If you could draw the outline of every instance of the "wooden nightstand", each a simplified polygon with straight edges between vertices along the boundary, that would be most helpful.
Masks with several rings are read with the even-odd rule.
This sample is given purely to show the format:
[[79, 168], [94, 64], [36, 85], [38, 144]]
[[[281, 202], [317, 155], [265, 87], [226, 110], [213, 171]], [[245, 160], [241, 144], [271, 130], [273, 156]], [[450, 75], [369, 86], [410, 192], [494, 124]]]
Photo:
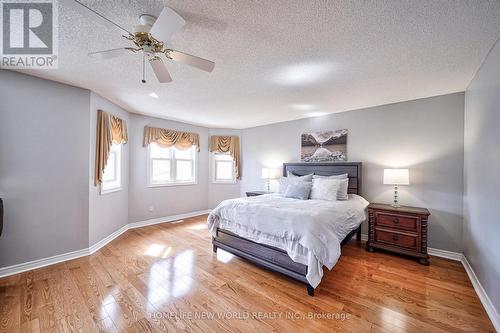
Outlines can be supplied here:
[[267, 192], [263, 191], [248, 191], [250, 192], [246, 192], [246, 196], [249, 197], [253, 196], [257, 196], [265, 194], [267, 194]]
[[411, 256], [418, 258], [419, 263], [425, 265], [429, 265], [429, 257], [427, 253], [427, 226], [428, 218], [430, 214], [428, 210], [424, 208], [402, 206], [397, 209], [387, 204], [371, 204], [368, 206], [369, 224], [369, 229], [368, 240], [366, 244], [366, 249], [372, 253], [375, 249], [381, 249]]

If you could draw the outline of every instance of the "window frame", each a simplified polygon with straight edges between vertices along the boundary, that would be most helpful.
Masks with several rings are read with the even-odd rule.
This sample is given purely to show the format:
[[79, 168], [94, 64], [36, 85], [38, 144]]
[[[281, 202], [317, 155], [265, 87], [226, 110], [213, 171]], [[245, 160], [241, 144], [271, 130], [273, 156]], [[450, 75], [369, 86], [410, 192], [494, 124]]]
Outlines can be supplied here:
[[[115, 159], [115, 176], [117, 173], [117, 185], [112, 186], [108, 188], [105, 188], [106, 181], [103, 180], [100, 185], [100, 195], [104, 195], [120, 191], [123, 189], [122, 184], [122, 179], [123, 169], [122, 165], [123, 153], [123, 143], [118, 144], [112, 143], [108, 157], [108, 161], [106, 162], [106, 166], [108, 165], [109, 159], [113, 155], [118, 155]], [[113, 151], [113, 147], [117, 147], [117, 151]], [[104, 179], [104, 173], [106, 168], [103, 173], [103, 177]]]
[[[235, 168], [234, 161], [231, 155], [227, 154], [222, 154], [214, 152], [212, 154], [211, 152], [212, 179], [212, 183], [219, 184], [236, 184], [237, 182], [235, 171]], [[217, 164], [221, 162], [224, 163], [231, 163], [232, 175], [232, 179], [218, 179], [216, 178], [217, 172]], [[231, 161], [218, 161], [217, 159], [217, 155], [226, 155], [231, 157]]]
[[[175, 158], [175, 147], [165, 148], [170, 150], [169, 157], [167, 158], [151, 158], [151, 145], [155, 144], [157, 143], [150, 143], [147, 148], [147, 186], [151, 188], [162, 187], [182, 186], [197, 185], [198, 183], [198, 152], [195, 146], [192, 146], [193, 152], [193, 159]], [[170, 161], [170, 165], [171, 179], [172, 176], [176, 177], [177, 171], [177, 161], [188, 161], [192, 162], [193, 170], [193, 180], [187, 181], [182, 181], [172, 180], [165, 182], [153, 182], [152, 175], [153, 177], [153, 165], [152, 160], [165, 160]]]

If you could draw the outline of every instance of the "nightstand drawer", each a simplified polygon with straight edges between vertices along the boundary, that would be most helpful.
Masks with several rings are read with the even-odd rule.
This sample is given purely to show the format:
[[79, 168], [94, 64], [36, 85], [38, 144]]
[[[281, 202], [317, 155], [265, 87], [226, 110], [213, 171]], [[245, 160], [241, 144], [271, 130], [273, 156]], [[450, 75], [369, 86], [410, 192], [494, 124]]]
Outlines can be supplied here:
[[415, 236], [394, 232], [387, 230], [375, 229], [375, 242], [389, 244], [414, 250], [418, 250], [418, 238], [415, 234]]
[[419, 219], [418, 217], [404, 216], [394, 214], [386, 213], [376, 213], [376, 225], [393, 228], [412, 231], [417, 232], [418, 230], [418, 225]]

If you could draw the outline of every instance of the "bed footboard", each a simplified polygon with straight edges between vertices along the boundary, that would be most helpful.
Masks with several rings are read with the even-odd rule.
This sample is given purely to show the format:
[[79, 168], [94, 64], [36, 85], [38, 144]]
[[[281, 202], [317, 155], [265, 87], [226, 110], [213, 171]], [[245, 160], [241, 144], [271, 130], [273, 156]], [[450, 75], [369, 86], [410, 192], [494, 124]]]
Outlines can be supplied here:
[[[213, 250], [215, 252], [220, 248], [237, 256], [243, 258], [263, 267], [280, 273], [306, 284], [307, 292], [309, 296], [314, 296], [314, 288], [308, 282], [306, 277], [307, 273], [307, 266], [293, 261], [284, 250], [263, 244], [257, 243], [239, 236], [224, 229], [217, 228], [217, 236], [212, 238]], [[358, 242], [361, 238], [361, 225], [358, 229], [354, 230], [342, 241], [341, 245], [347, 243], [356, 233]]]

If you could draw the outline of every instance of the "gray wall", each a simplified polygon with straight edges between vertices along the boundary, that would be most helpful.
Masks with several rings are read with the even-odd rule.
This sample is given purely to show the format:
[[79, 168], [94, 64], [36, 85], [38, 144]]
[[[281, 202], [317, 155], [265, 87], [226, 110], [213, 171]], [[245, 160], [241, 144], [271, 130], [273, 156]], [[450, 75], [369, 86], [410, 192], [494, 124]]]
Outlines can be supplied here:
[[89, 203], [88, 186], [89, 164], [88, 160], [89, 144], [89, 91], [13, 72], [1, 70], [0, 78], [0, 196], [4, 198], [5, 213], [4, 228], [0, 241], [0, 267], [52, 256], [88, 247], [88, 237]]
[[129, 113], [120, 108], [106, 99], [94, 93], [91, 93], [90, 104], [90, 145], [89, 185], [89, 244], [92, 245], [124, 226], [128, 223], [128, 206], [129, 156], [129, 144], [124, 144], [122, 148], [122, 189], [117, 192], [113, 192], [101, 195], [99, 187], [94, 186], [95, 154], [97, 111], [99, 109], [111, 113], [123, 119], [129, 123]]
[[463, 167], [463, 121], [464, 99], [463, 93], [453, 94], [323, 116], [246, 129], [242, 131], [243, 177], [241, 184], [241, 194], [248, 190], [262, 189], [264, 182], [260, 179], [262, 167], [280, 167], [282, 162], [300, 161], [300, 137], [302, 132], [348, 128], [348, 160], [363, 162], [363, 196], [372, 202], [391, 203], [393, 194], [392, 187], [382, 184], [383, 168], [396, 166], [409, 168], [411, 186], [400, 186], [400, 200], [402, 204], [425, 207], [431, 211], [429, 230], [429, 246], [451, 251], [462, 252]]
[[498, 41], [465, 92], [465, 165], [464, 180], [465, 184], [464, 203], [464, 253], [475, 272], [480, 282], [496, 308], [500, 313], [500, 249], [499, 241], [500, 231], [500, 106], [500, 45]]
[[[129, 222], [134, 222], [207, 209], [208, 177], [208, 129], [183, 123], [139, 115], [131, 114], [129, 122], [130, 175], [129, 184]], [[157, 187], [147, 187], [147, 148], [142, 146], [144, 125], [177, 130], [195, 132], [200, 134], [200, 152], [198, 156], [198, 183], [194, 185], [188, 185]], [[153, 211], [148, 211], [151, 206]]]
[[[209, 158], [209, 173], [208, 196], [208, 208], [215, 208], [218, 204], [224, 200], [239, 197], [240, 195], [240, 181], [238, 181], [234, 184], [214, 183], [213, 180], [213, 164], [212, 155]], [[230, 135], [241, 136], [241, 130], [229, 129], [209, 129], [209, 135]]]
[[[84, 248], [104, 238], [127, 223], [206, 209], [225, 199], [235, 197], [249, 190], [262, 189], [261, 168], [265, 166], [280, 167], [283, 162], [300, 160], [300, 134], [306, 131], [347, 128], [349, 132], [348, 152], [349, 160], [364, 162], [364, 196], [371, 201], [390, 202], [392, 197], [392, 187], [382, 185], [382, 168], [395, 165], [410, 168], [411, 186], [401, 188], [401, 203], [428, 207], [432, 214], [430, 222], [430, 246], [455, 251], [462, 251], [463, 161], [463, 94], [455, 94], [253, 128], [239, 131], [211, 129], [150, 117], [128, 114], [108, 101], [88, 91], [16, 73], [1, 71], [0, 78], [2, 85], [0, 111], [0, 194], [5, 198], [6, 216], [4, 234], [0, 239], [0, 266], [29, 261]], [[201, 139], [201, 151], [198, 157], [198, 185], [147, 188], [147, 149], [142, 146], [143, 129], [145, 125], [198, 132]], [[130, 141], [124, 149], [124, 191], [101, 196], [92, 183], [93, 174], [96, 111], [98, 107], [128, 119]], [[230, 185], [212, 184], [209, 163], [208, 143], [209, 135], [241, 135], [242, 147], [242, 182]], [[20, 133], [27, 139], [12, 144], [12, 138]]]

